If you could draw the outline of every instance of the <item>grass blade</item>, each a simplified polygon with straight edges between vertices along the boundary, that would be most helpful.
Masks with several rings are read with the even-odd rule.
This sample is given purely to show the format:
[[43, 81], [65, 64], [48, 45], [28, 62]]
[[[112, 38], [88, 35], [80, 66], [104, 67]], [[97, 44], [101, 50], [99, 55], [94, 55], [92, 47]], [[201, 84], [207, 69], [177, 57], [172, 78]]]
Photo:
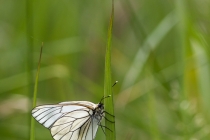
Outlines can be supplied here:
[[[105, 73], [104, 90], [104, 96], [112, 95], [112, 89], [111, 72], [111, 48], [112, 30], [113, 26], [114, 12], [114, 0], [112, 0], [112, 9], [110, 21], [108, 31], [108, 36], [106, 49], [105, 62]], [[112, 132], [108, 130], [106, 132], [106, 140], [114, 140], [116, 139], [115, 130], [115, 123], [112, 123], [107, 120], [109, 120], [114, 122], [114, 119], [112, 115], [106, 114], [106, 118], [105, 123], [106, 127], [112, 130]], [[109, 98], [105, 99], [105, 110], [109, 113], [113, 115], [114, 115], [114, 111], [113, 96], [112, 96]]]
[[[41, 51], [40, 49], [40, 54], [38, 66], [36, 76], [34, 89], [33, 100], [33, 107], [37, 106], [36, 105], [37, 93], [38, 83], [40, 70], [40, 66], [42, 53], [43, 44], [42, 42]], [[34, 128], [35, 120], [34, 121], [33, 117], [31, 117], [31, 121], [30, 136], [30, 140], [34, 140], [35, 136], [35, 132]]]

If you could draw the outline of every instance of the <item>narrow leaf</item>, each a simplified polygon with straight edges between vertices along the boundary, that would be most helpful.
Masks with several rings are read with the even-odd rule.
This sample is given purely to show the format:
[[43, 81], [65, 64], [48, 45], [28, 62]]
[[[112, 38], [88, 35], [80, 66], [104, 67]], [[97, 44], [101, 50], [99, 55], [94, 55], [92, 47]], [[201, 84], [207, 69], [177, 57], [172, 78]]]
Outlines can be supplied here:
[[[112, 83], [113, 85], [111, 78], [111, 48], [112, 30], [113, 26], [114, 12], [114, 0], [112, 0], [112, 9], [111, 16], [109, 24], [108, 32], [108, 36], [106, 49], [105, 62], [105, 73], [104, 90], [104, 95], [105, 97], [111, 95], [112, 95]], [[106, 140], [114, 140], [116, 139], [115, 130], [115, 120], [113, 116], [114, 116], [114, 111], [113, 96], [112, 96], [109, 98], [105, 99], [105, 109], [108, 113], [105, 114], [106, 118], [105, 123], [106, 127], [112, 130], [113, 131], [106, 129]]]
[[[33, 109], [36, 105], [37, 94], [38, 82], [40, 70], [40, 66], [42, 53], [43, 44], [42, 42], [41, 51], [40, 49], [40, 54], [38, 66], [36, 76], [34, 89], [33, 100]], [[34, 127], [35, 121], [33, 117], [31, 115], [31, 121], [30, 136], [30, 140], [34, 140], [35, 136], [35, 132]]]

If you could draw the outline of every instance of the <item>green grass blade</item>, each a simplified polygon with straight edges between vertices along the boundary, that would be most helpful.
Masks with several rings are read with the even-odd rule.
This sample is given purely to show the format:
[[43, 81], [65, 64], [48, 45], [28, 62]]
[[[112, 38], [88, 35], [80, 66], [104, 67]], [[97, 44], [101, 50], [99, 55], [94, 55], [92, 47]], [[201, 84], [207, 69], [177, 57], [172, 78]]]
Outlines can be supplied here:
[[[108, 37], [106, 49], [105, 62], [105, 73], [104, 90], [104, 96], [112, 95], [112, 89], [111, 72], [111, 48], [112, 30], [113, 26], [114, 12], [114, 0], [112, 0], [112, 9], [110, 21], [108, 31]], [[106, 118], [109, 119], [107, 120], [105, 120], [105, 126], [110, 129], [112, 130], [112, 132], [106, 129], [106, 140], [114, 140], [116, 139], [115, 128], [115, 123], [113, 123], [109, 122], [108, 120], [112, 121], [115, 122], [114, 117], [113, 117], [108, 114], [106, 114]], [[114, 111], [113, 96], [112, 96], [109, 98], [105, 99], [105, 110], [109, 113], [113, 115], [114, 115]]]
[[[36, 105], [37, 93], [38, 83], [40, 70], [40, 66], [42, 53], [43, 44], [42, 42], [41, 51], [40, 49], [40, 54], [38, 66], [36, 76], [34, 89], [33, 100], [33, 107], [37, 106]], [[35, 136], [35, 128], [34, 130], [35, 126], [34, 128], [35, 120], [32, 118], [34, 117], [31, 117], [31, 121], [30, 136], [30, 140], [34, 140]]]

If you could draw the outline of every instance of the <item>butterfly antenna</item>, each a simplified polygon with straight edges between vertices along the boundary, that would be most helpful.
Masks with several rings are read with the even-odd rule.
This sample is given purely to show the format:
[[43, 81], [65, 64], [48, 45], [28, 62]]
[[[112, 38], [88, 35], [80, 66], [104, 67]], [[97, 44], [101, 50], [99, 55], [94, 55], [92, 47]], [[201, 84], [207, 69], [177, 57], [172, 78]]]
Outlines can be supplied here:
[[111, 95], [107, 95], [109, 96], [104, 97], [100, 100], [100, 104], [105, 98], [111, 97]]
[[[105, 98], [111, 97], [111, 95], [107, 95], [109, 96], [104, 97], [100, 100], [100, 104]], [[116, 85], [118, 82], [119, 81], [115, 81], [115, 82], [112, 86], [112, 87]]]
[[118, 82], [119, 81], [114, 81], [116, 82], [111, 86], [114, 87]]

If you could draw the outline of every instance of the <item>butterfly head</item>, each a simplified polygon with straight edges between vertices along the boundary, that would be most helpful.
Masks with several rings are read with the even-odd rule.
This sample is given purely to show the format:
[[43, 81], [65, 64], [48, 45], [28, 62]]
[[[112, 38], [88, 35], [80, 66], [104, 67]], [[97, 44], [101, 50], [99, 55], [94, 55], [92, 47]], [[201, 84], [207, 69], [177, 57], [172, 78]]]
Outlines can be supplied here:
[[102, 98], [98, 104], [98, 108], [102, 109], [103, 111], [104, 107], [104, 104], [101, 102], [106, 98], [111, 97], [111, 95], [109, 95], [107, 96]]
[[99, 109], [103, 110], [104, 108], [104, 104], [103, 103], [99, 103], [98, 105], [98, 109]]
[[104, 104], [102, 102], [104, 99], [110, 97], [112, 95], [108, 95], [110, 96], [103, 97], [99, 103], [98, 104], [94, 111], [96, 113], [93, 113], [98, 115], [103, 113], [104, 109]]

